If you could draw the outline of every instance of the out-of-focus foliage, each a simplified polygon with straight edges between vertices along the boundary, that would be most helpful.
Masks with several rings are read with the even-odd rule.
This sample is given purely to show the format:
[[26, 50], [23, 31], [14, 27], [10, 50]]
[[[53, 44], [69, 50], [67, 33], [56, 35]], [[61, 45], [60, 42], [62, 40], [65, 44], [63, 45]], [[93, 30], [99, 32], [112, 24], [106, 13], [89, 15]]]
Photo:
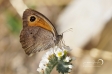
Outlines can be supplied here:
[[6, 19], [8, 30], [9, 28], [11, 32], [16, 33], [18, 34], [20, 31], [22, 27], [22, 20], [15, 15], [14, 15], [10, 12], [6, 14]]

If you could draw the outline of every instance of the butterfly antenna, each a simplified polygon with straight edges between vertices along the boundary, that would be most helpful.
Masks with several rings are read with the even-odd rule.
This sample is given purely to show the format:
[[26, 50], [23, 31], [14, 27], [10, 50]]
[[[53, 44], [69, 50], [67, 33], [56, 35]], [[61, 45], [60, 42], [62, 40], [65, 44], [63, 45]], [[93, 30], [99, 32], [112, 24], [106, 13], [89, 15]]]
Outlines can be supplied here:
[[[62, 38], [61, 42], [60, 43], [61, 46], [66, 46], [65, 43], [64, 39]], [[71, 28], [63, 32], [62, 33], [61, 35], [63, 36], [64, 33], [67, 32], [74, 30]]]
[[66, 32], [70, 32], [69, 31], [73, 32], [73, 28], [71, 28], [67, 30], [63, 32], [62, 32], [61, 36], [62, 35]]

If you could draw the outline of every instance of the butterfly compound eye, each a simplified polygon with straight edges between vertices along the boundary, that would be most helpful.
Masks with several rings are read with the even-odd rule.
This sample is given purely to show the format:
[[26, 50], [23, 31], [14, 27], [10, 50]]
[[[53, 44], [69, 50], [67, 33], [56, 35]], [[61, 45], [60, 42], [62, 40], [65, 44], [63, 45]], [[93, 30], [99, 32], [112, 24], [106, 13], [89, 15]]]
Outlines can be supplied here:
[[31, 22], [33, 22], [37, 19], [36, 18], [35, 16], [31, 16], [30, 19]]

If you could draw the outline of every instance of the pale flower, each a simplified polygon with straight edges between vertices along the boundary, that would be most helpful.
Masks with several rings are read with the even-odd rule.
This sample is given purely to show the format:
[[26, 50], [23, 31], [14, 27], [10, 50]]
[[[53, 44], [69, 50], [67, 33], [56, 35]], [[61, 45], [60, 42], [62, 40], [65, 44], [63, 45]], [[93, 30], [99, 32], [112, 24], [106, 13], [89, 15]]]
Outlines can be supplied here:
[[42, 62], [40, 62], [39, 67], [39, 68], [43, 69], [44, 65]]
[[39, 68], [41, 68], [37, 70], [45, 70], [47, 68], [45, 64], [43, 64], [45, 63], [41, 61], [39, 64]]
[[55, 51], [56, 57], [61, 58], [64, 54], [64, 52], [59, 48]]
[[39, 62], [45, 65], [50, 61], [46, 58], [44, 59], [43, 59]]
[[40, 72], [43, 70], [41, 68], [37, 68], [37, 71]]
[[[58, 64], [57, 69], [58, 69], [57, 71], [59, 71], [59, 72], [63, 72], [62, 69], [61, 69], [60, 68], [58, 69], [58, 67], [62, 66], [63, 65], [64, 68], [68, 69], [67, 72], [70, 72], [73, 66], [70, 64], [70, 60], [72, 60], [69, 56], [67, 56], [67, 54], [70, 48], [68, 46], [64, 46], [62, 48], [59, 48], [58, 46], [55, 46], [55, 47], [51, 48], [45, 53], [45, 55], [42, 57], [42, 60], [40, 61], [40, 63], [39, 63], [39, 68], [37, 70], [38, 72], [42, 73], [44, 70], [45, 72], [50, 72], [50, 69], [53, 69], [53, 67], [54, 67], [55, 63], [60, 63], [60, 64]], [[69, 65], [67, 65], [65, 63], [60, 63], [62, 61], [62, 62], [68, 62]], [[64, 58], [62, 58], [64, 56]], [[62, 64], [62, 65], [59, 65]], [[50, 73], [47, 73], [50, 74]], [[53, 58], [53, 57], [55, 57]], [[54, 65], [53, 65], [54, 64]], [[50, 66], [49, 66], [50, 65]], [[69, 69], [68, 69], [69, 68]]]
[[68, 56], [67, 56], [64, 61], [67, 62], [68, 62], [72, 59]]
[[71, 69], [69, 69], [68, 72], [71, 72]]
[[68, 66], [70, 69], [74, 67], [72, 65], [68, 65]]
[[43, 55], [42, 60], [47, 58], [48, 60], [49, 56], [49, 55], [44, 54], [44, 57]]

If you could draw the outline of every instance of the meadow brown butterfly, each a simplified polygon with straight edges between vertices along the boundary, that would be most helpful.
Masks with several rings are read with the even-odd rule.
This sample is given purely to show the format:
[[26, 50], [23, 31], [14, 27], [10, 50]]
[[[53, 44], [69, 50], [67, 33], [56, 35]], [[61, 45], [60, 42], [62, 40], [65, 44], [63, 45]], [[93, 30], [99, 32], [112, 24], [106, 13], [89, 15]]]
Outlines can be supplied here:
[[23, 19], [22, 17], [23, 21], [23, 28], [20, 34], [20, 43], [22, 44], [22, 48], [25, 50], [26, 54], [31, 55], [29, 54], [36, 53], [38, 51], [45, 50], [55, 46], [56, 44], [57, 46], [59, 42], [62, 38], [62, 35], [58, 35], [58, 34], [55, 28], [51, 22], [42, 14], [37, 11], [36, 11], [32, 9], [26, 9], [23, 14]]

